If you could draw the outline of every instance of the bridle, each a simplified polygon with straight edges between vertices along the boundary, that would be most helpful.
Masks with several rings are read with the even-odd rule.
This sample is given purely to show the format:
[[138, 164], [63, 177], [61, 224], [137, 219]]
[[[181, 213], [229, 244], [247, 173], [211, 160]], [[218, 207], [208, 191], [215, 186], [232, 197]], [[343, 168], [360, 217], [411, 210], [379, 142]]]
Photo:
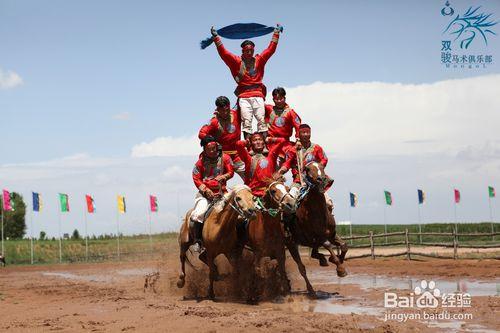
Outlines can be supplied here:
[[235, 210], [238, 214], [240, 216], [244, 219], [247, 220], [252, 216], [248, 217], [248, 213], [245, 213], [239, 204], [236, 200], [236, 196], [240, 191], [245, 189], [250, 191], [250, 188], [247, 186], [245, 186], [235, 191], [233, 198], [232, 197], [232, 202], [229, 202], [230, 207]]

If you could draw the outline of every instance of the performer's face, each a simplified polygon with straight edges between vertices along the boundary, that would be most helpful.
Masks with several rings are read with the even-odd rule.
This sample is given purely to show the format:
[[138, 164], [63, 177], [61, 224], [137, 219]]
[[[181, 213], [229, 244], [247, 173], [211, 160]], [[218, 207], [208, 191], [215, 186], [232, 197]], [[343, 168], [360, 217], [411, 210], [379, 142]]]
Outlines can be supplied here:
[[252, 149], [256, 152], [261, 152], [264, 148], [264, 141], [262, 136], [260, 135], [254, 135], [251, 137], [251, 141]]
[[243, 49], [242, 47], [242, 58], [245, 59], [249, 59], [253, 57], [254, 53], [254, 47], [250, 45], [246, 45]]
[[300, 140], [302, 143], [306, 143], [310, 142], [311, 132], [312, 131], [308, 128], [303, 128], [299, 129], [299, 136]]
[[204, 153], [208, 158], [213, 159], [217, 157], [217, 145], [215, 142], [211, 142], [204, 147]]
[[229, 117], [230, 111], [230, 107], [228, 104], [227, 106], [217, 107], [217, 112], [222, 119], [227, 119]]
[[286, 99], [285, 97], [280, 95], [281, 94], [275, 94], [277, 95], [273, 95], [273, 100], [276, 107], [280, 108], [284, 108], [286, 104]]

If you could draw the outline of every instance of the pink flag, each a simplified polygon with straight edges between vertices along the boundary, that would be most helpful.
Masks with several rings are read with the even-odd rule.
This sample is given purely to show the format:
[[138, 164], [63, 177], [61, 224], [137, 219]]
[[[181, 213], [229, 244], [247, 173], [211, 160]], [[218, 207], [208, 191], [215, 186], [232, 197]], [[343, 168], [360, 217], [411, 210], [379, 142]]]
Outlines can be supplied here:
[[151, 212], [157, 212], [158, 210], [158, 206], [157, 197], [152, 195], [150, 195], [150, 208]]
[[454, 189], [454, 193], [455, 203], [460, 203], [461, 198], [460, 193], [460, 191], [456, 189]]
[[3, 210], [6, 211], [10, 211], [12, 210], [10, 194], [7, 190], [4, 189], [3, 192]]

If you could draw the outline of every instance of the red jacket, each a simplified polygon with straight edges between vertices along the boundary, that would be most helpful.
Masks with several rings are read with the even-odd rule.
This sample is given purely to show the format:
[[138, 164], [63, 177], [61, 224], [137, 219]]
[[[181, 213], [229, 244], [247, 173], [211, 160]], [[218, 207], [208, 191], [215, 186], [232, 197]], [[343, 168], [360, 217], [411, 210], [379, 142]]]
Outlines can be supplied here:
[[[302, 167], [305, 167], [308, 163], [313, 162], [317, 162], [321, 164], [325, 167], [327, 166], [328, 160], [321, 146], [317, 144], [311, 143], [310, 147], [306, 149], [302, 149], [303, 153], [303, 163]], [[299, 173], [297, 167], [297, 155], [296, 148], [294, 147], [289, 149], [287, 153], [286, 160], [283, 166], [288, 170], [292, 168], [293, 179], [295, 183], [300, 183]]]
[[[298, 138], [299, 128], [302, 119], [297, 115], [295, 111], [286, 104], [285, 109], [283, 110], [277, 109], [275, 106], [266, 104], [265, 107], [265, 120], [268, 125], [268, 135], [271, 137], [278, 137], [283, 138], [287, 141], [283, 147], [282, 151], [280, 152], [280, 156], [284, 157], [286, 153], [293, 145], [290, 141], [290, 138], [294, 129], [295, 129], [295, 138]], [[267, 146], [271, 148], [275, 145], [271, 143]]]
[[276, 138], [277, 143], [269, 152], [267, 157], [261, 154], [256, 154], [252, 156], [249, 154], [246, 148], [246, 141], [242, 140], [237, 142], [237, 150], [239, 155], [245, 164], [245, 171], [246, 175], [245, 180], [245, 184], [251, 188], [253, 195], [261, 197], [264, 196], [266, 188], [273, 174], [276, 170], [276, 161], [280, 150], [285, 142], [285, 140], [281, 138]]
[[262, 83], [266, 63], [276, 50], [279, 37], [279, 33], [275, 32], [269, 45], [262, 53], [254, 56], [252, 64], [247, 68], [240, 57], [228, 51], [224, 46], [220, 37], [216, 36], [214, 40], [219, 54], [222, 59], [229, 68], [233, 77], [238, 85], [235, 93], [239, 98], [258, 97], [265, 98], [265, 88]]
[[[227, 193], [226, 184], [227, 179], [233, 178], [234, 172], [230, 156], [223, 153], [215, 162], [206, 158], [202, 152], [192, 171], [192, 177], [195, 185], [201, 192], [206, 188], [208, 188], [214, 192], [214, 194], [220, 194], [221, 189], [223, 193]], [[225, 175], [225, 180], [220, 183], [221, 188], [219, 188], [219, 183], [214, 178], [219, 175]]]
[[200, 129], [198, 137], [202, 139], [209, 135], [214, 137], [222, 146], [223, 152], [232, 158], [233, 162], [240, 161], [239, 157], [236, 150], [236, 142], [241, 138], [241, 122], [238, 111], [232, 110], [230, 112], [230, 122], [222, 124], [217, 116], [215, 116], [205, 125]]

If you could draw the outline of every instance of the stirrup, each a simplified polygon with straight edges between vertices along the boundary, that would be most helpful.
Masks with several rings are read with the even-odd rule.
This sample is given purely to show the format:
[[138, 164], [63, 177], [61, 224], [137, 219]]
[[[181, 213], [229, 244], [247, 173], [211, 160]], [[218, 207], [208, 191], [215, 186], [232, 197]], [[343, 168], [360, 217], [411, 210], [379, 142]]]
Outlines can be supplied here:
[[204, 249], [202, 245], [201, 246], [200, 242], [195, 242], [192, 247], [193, 251], [197, 253], [202, 253]]

